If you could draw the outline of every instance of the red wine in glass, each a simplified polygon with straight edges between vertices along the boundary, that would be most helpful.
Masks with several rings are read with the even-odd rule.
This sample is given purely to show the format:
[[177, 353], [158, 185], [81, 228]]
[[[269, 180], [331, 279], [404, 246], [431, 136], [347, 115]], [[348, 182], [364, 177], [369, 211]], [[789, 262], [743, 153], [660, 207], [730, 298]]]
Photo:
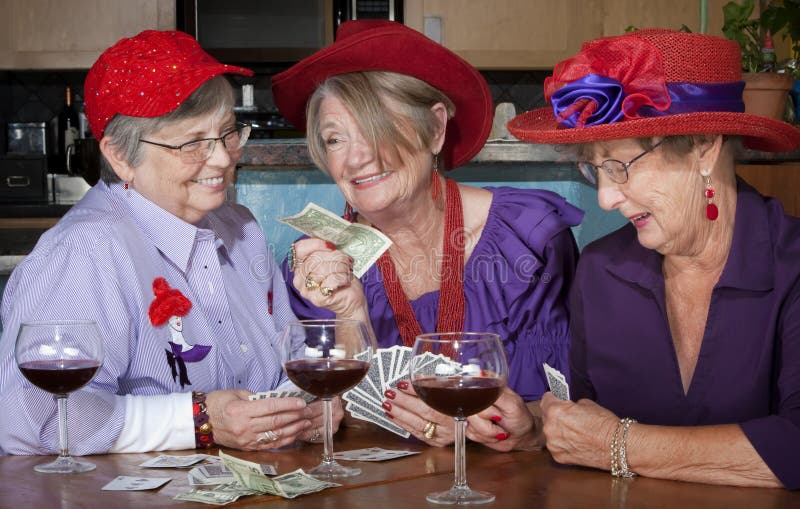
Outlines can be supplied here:
[[490, 503], [496, 498], [493, 494], [470, 489], [466, 481], [465, 432], [467, 418], [489, 407], [497, 400], [506, 384], [508, 369], [503, 346], [497, 334], [476, 332], [449, 332], [445, 333], [422, 334], [418, 336], [412, 349], [409, 367], [411, 382], [419, 398], [434, 410], [453, 417], [455, 421], [455, 478], [453, 486], [449, 490], [429, 494], [426, 498], [429, 502], [440, 504], [456, 504], [461, 505]]
[[294, 384], [309, 393], [321, 398], [329, 398], [342, 393], [353, 387], [364, 377], [369, 369], [369, 362], [352, 359], [342, 359], [329, 358], [325, 359], [300, 359], [288, 361], [284, 366], [287, 375]]
[[66, 394], [74, 391], [86, 385], [94, 376], [100, 365], [96, 360], [72, 360], [52, 361], [44, 360], [42, 361], [30, 361], [19, 364], [19, 368], [22, 373], [31, 383], [48, 392], [55, 394]]
[[62, 320], [42, 322], [26, 322], [21, 324], [15, 345], [15, 358], [21, 373], [31, 384], [55, 395], [58, 417], [60, 454], [56, 460], [49, 463], [35, 466], [34, 470], [44, 473], [78, 473], [93, 470], [96, 466], [90, 462], [76, 460], [70, 456], [67, 427], [67, 400], [68, 394], [77, 390], [89, 383], [101, 366], [104, 358], [103, 344], [99, 330], [95, 322], [84, 320]]
[[295, 385], [309, 393], [318, 396], [323, 400], [324, 420], [324, 446], [321, 463], [307, 472], [312, 475], [322, 479], [333, 479], [353, 476], [361, 473], [360, 469], [340, 465], [333, 458], [332, 398], [356, 385], [369, 371], [369, 362], [375, 349], [375, 339], [362, 321], [355, 320], [329, 319], [325, 320], [305, 320], [290, 322], [281, 333], [281, 358], [286, 375]]

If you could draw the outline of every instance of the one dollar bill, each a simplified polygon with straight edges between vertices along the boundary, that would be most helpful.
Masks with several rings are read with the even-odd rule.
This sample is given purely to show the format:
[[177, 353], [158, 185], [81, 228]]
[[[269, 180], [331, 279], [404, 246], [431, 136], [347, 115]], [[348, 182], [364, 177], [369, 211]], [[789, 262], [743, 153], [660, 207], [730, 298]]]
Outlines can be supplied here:
[[284, 223], [311, 237], [315, 237], [332, 243], [340, 250], [354, 259], [353, 273], [356, 277], [360, 278], [392, 244], [391, 240], [377, 229], [357, 223], [352, 223], [325, 209], [311, 202], [299, 213], [279, 220]]

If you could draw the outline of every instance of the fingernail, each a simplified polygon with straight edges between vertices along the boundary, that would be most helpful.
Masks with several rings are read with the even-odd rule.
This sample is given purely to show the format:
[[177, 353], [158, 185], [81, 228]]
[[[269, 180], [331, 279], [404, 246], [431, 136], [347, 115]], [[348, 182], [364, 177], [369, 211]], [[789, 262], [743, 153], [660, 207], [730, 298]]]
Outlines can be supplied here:
[[384, 401], [381, 406], [388, 412], [389, 412], [392, 410], [392, 406], [390, 402], [386, 401]]
[[396, 384], [398, 388], [404, 390], [408, 388], [408, 382], [406, 381], [401, 381]]
[[503, 417], [496, 415], [490, 418], [491, 421], [496, 423], [501, 421]]
[[348, 257], [349, 263], [352, 265], [354, 263], [354, 259], [352, 257]]
[[306, 403], [303, 399], [298, 398], [298, 400], [296, 404], [297, 408], [304, 408], [308, 405]]
[[508, 437], [509, 436], [505, 433], [500, 433], [495, 436], [495, 437], [497, 440], [502, 441], [506, 440]]
[[384, 393], [385, 396], [390, 399], [395, 399], [396, 395], [396, 393], [394, 390], [390, 389], [386, 389]]
[[326, 247], [331, 250], [335, 250], [337, 249], [336, 245], [328, 241], [326, 241], [325, 244]]

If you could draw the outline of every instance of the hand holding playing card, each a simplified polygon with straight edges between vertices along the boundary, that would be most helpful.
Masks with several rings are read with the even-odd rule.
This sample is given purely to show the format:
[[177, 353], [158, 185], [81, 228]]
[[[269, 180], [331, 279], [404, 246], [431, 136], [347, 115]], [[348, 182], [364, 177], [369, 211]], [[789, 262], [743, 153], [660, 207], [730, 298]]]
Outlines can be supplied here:
[[543, 363], [545, 374], [551, 391], [555, 397], [564, 401], [569, 401], [570, 399], [569, 386], [563, 374], [559, 371], [546, 363]]

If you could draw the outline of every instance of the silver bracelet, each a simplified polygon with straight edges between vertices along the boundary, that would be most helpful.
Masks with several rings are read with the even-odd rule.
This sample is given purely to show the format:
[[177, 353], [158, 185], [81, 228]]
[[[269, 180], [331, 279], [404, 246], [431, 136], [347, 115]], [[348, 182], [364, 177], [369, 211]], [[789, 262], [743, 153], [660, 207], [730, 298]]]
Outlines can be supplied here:
[[611, 474], [616, 477], [630, 478], [636, 476], [636, 473], [630, 470], [627, 463], [626, 444], [629, 430], [632, 424], [638, 422], [630, 418], [624, 418], [619, 421], [610, 445], [611, 465]]

